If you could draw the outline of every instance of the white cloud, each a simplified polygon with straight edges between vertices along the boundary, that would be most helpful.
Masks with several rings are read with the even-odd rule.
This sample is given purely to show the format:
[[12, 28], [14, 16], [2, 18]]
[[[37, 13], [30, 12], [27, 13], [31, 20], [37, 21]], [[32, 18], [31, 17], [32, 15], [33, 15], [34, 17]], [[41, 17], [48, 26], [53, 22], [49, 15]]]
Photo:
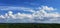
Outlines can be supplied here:
[[50, 11], [55, 10], [55, 8], [46, 6], [42, 6], [43, 11], [44, 10], [46, 10]]
[[2, 14], [0, 17], [1, 20], [1, 18], [5, 19], [5, 18]]
[[32, 17], [32, 15], [28, 14], [20, 13], [18, 12], [17, 14], [13, 14], [13, 13], [14, 12], [10, 11], [4, 15], [1, 15], [0, 17], [3, 18], [7, 18], [18, 19], [22, 19], [26, 18], [26, 17], [31, 19]]
[[[48, 13], [45, 10], [47, 10], [47, 11], [54, 11], [56, 9], [52, 7], [44, 6], [38, 8], [40, 10], [36, 11], [32, 9], [29, 9], [29, 8], [27, 9], [27, 8], [23, 8], [20, 10], [29, 11], [34, 13], [31, 14], [20, 13], [19, 11], [18, 13], [15, 14], [13, 14], [13, 12], [12, 11], [10, 11], [4, 15], [2, 15], [0, 16], [0, 20], [1, 18], [6, 19], [7, 18], [8, 19], [12, 18], [12, 19], [25, 19], [27, 23], [27, 20], [25, 19], [26, 18], [30, 20], [34, 20], [30, 22], [33, 22], [33, 21], [36, 22], [34, 19], [36, 18], [37, 19], [39, 20], [40, 19], [40, 20], [45, 20], [45, 18], [48, 18], [49, 19], [49, 21], [46, 19], [46, 23], [48, 21], [48, 22], [50, 21], [53, 22], [54, 20], [58, 20], [60, 16], [60, 14], [58, 12], [55, 13], [55, 12], [53, 13], [51, 12], [51, 13]], [[19, 8], [20, 9], [19, 7], [11, 7], [11, 8], [9, 8], [10, 9], [14, 8], [14, 9]], [[40, 23], [41, 21], [38, 21]], [[46, 17], [44, 18], [44, 17]]]
[[8, 10], [6, 11], [11, 10], [21, 10], [31, 12], [35, 12], [32, 8], [24, 7], [13, 7], [9, 6], [8, 8], [8, 5], [5, 9], [5, 5], [2, 9], [0, 6], [0, 10]]

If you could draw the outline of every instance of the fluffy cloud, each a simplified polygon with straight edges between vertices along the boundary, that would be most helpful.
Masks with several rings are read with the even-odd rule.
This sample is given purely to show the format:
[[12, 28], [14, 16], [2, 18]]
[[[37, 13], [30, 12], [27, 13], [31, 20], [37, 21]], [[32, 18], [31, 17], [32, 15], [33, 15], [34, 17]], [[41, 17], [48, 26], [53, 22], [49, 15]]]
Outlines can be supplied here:
[[[17, 9], [18, 8], [19, 10], [24, 10], [24, 11], [34, 12], [31, 14], [20, 13], [20, 12], [16, 13], [16, 14], [13, 14], [13, 12], [12, 11], [10, 11], [4, 15], [0, 15], [0, 19], [7, 19], [9, 21], [10, 19], [14, 19], [15, 20], [15, 19], [19, 19], [22, 20], [21, 22], [23, 21], [23, 22], [38, 22], [38, 23], [49, 23], [50, 22], [50, 23], [53, 23], [53, 22], [57, 21], [57, 22], [60, 22], [58, 20], [60, 16], [60, 14], [58, 12], [55, 13], [55, 12], [53, 13], [51, 12], [51, 13], [47, 13], [47, 11], [54, 11], [56, 9], [52, 7], [48, 7], [48, 6], [42, 6], [42, 7], [38, 7], [39, 10], [38, 11], [35, 11], [36, 10], [30, 9], [30, 8], [24, 8], [24, 7], [23, 8], [22, 7], [10, 7], [10, 8], [7, 8], [7, 9]], [[45, 10], [47, 10], [45, 11]], [[3, 9], [4, 10], [4, 9]], [[5, 9], [6, 10], [6, 9]], [[9, 20], [8, 19], [9, 19]], [[16, 22], [16, 21], [15, 22]]]
[[53, 7], [43, 6], [42, 7], [43, 10], [47, 10], [52, 11], [50, 10], [55, 10]]

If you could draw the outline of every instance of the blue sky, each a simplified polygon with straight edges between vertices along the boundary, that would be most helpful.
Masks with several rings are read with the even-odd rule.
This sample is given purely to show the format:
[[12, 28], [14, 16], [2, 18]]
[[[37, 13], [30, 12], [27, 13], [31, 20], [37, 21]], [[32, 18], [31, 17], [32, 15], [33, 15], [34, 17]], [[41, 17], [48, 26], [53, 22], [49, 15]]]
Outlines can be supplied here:
[[[60, 0], [0, 0], [0, 18], [2, 18], [2, 21], [3, 19], [8, 18], [7, 20], [10, 19], [11, 20], [12, 19], [13, 22], [13, 19], [17, 18], [16, 19], [22, 19], [23, 21], [22, 22], [26, 21], [27, 22], [29, 20], [30, 23], [31, 21], [34, 22], [34, 21], [36, 22], [39, 22], [39, 21], [35, 21], [35, 20], [38, 20], [41, 19], [42, 21], [48, 21], [49, 22], [49, 21], [51, 22], [51, 21], [54, 22], [55, 20], [59, 22], [59, 20], [58, 19], [59, 19], [58, 17], [60, 17], [60, 13], [59, 12], [60, 12]], [[53, 19], [50, 20], [50, 17], [52, 18], [53, 17]], [[26, 19], [26, 18], [29, 18], [29, 19]], [[45, 17], [47, 17], [46, 19]], [[56, 19], [54, 19], [55, 17]], [[37, 18], [37, 19], [34, 19]], [[55, 9], [57, 9], [55, 10]], [[14, 18], [12, 19], [12, 18]], [[19, 13], [18, 13], [19, 12]], [[47, 12], [48, 12], [48, 13]], [[57, 17], [57, 18], [56, 17]], [[58, 19], [57, 18], [58, 18]], [[26, 20], [27, 20], [27, 21]], [[8, 22], [9, 22], [9, 21]]]
[[[21, 6], [34, 8], [34, 7], [38, 7], [44, 5], [45, 6], [49, 6], [60, 9], [60, 0], [0, 0], [0, 6]], [[59, 10], [58, 9], [58, 11], [59, 11]]]
[[[30, 7], [28, 6], [35, 7], [33, 6], [36, 5], [36, 6], [47, 5], [48, 6], [59, 7], [60, 3], [59, 5], [60, 1], [58, 0], [0, 0], [0, 6], [26, 6]], [[33, 3], [33, 5], [30, 4]]]

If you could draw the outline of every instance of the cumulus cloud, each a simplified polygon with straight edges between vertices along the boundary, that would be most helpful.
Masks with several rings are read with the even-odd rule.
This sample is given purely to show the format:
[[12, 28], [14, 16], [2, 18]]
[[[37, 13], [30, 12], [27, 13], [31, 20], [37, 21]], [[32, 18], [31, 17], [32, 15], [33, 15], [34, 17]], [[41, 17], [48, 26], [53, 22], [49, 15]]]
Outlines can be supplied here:
[[[44, 22], [49, 23], [49, 22], [52, 23], [55, 21], [56, 21], [60, 22], [58, 20], [60, 16], [60, 14], [58, 12], [54, 13], [56, 12], [51, 13], [53, 12], [49, 13], [46, 12], [48, 11], [54, 11], [55, 9], [56, 8], [45, 6], [41, 6], [43, 7], [38, 7], [38, 9], [40, 10], [36, 11], [32, 9], [27, 8], [29, 9], [26, 8], [22, 8], [22, 9], [19, 7], [11, 7], [7, 9], [18, 9], [16, 8], [26, 11], [34, 12], [32, 14], [28, 14], [17, 12], [19, 13], [14, 14], [12, 13], [14, 12], [10, 11], [4, 15], [0, 15], [0, 19], [21, 19], [23, 21], [28, 22], [26, 21], [30, 22], [33, 22], [44, 23]], [[46, 11], [45, 12], [45, 10], [46, 10]], [[28, 20], [26, 20], [26, 19], [27, 19]]]
[[53, 7], [43, 6], [42, 7], [43, 10], [47, 10], [52, 11], [50, 10], [55, 10]]

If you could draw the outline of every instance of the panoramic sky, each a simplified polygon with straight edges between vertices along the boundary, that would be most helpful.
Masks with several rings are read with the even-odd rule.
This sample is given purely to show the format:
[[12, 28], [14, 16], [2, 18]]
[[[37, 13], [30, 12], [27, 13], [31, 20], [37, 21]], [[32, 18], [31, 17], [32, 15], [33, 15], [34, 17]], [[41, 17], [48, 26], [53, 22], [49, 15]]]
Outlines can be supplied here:
[[0, 0], [0, 22], [3, 23], [60, 23], [60, 0]]

